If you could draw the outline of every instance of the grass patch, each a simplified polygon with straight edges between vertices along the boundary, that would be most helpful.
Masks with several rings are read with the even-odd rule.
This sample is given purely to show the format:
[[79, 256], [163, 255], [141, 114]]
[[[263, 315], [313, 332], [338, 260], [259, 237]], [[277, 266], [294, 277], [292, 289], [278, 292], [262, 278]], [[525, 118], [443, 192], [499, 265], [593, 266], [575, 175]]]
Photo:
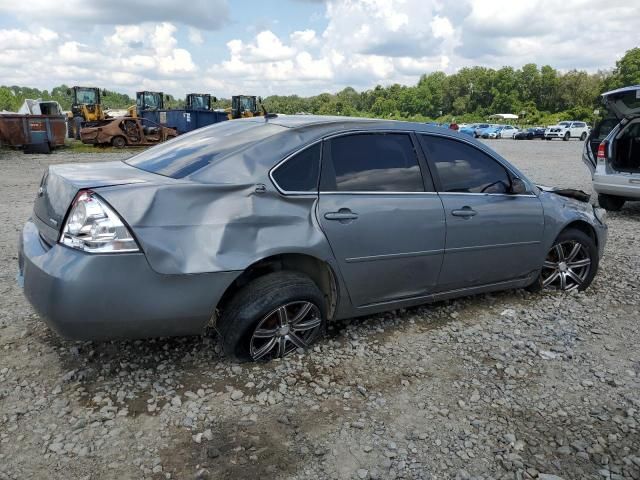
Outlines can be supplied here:
[[121, 153], [126, 151], [135, 152], [141, 151], [149, 147], [136, 147], [116, 148], [109, 146], [96, 146], [82, 143], [81, 141], [72, 139], [65, 139], [65, 147], [60, 147], [61, 150], [76, 153], [89, 153], [93, 154], [106, 153]]

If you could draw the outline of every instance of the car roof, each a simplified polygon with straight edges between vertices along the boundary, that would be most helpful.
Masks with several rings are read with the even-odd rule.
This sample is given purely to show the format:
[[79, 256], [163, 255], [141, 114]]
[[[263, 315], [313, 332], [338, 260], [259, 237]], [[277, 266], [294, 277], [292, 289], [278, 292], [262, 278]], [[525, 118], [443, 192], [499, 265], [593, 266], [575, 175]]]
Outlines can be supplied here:
[[402, 130], [420, 131], [429, 132], [442, 132], [442, 127], [438, 127], [424, 123], [360, 117], [336, 116], [306, 115], [292, 115], [278, 114], [274, 116], [266, 118], [263, 116], [237, 120], [235, 121], [244, 121], [260, 123], [265, 122], [287, 128], [294, 129], [307, 129], [315, 127], [319, 127], [323, 130], [334, 130], [339, 131], [347, 129], [379, 129]]

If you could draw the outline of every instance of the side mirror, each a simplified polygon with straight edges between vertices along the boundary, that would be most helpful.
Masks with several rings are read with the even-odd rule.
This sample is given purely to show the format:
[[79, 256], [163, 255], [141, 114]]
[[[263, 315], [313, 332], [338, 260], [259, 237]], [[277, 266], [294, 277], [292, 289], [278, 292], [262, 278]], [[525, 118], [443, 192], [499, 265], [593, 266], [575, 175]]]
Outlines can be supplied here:
[[211, 101], [215, 103], [216, 102], [218, 101], [217, 97], [213, 96], [212, 98], [211, 96]]
[[105, 88], [104, 90], [103, 88], [102, 92], [102, 96], [105, 96], [105, 98], [108, 94]]
[[258, 102], [261, 103], [263, 102], [262, 98], [260, 95], [258, 98]]
[[524, 181], [518, 177], [514, 177], [511, 182], [511, 193], [514, 194], [523, 194], [527, 193], [527, 187]]
[[72, 92], [71, 89], [67, 89], [66, 94], [67, 92], [67, 95], [71, 96]]

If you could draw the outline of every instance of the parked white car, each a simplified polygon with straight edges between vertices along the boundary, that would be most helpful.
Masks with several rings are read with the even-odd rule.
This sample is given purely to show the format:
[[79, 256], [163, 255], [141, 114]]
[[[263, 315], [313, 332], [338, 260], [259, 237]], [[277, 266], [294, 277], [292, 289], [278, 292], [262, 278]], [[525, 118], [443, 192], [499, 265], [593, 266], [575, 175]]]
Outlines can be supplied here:
[[564, 121], [559, 123], [556, 125], [550, 126], [545, 130], [544, 137], [546, 140], [550, 140], [554, 138], [560, 138], [565, 141], [567, 141], [571, 138], [577, 138], [583, 141], [586, 139], [589, 134], [589, 127], [585, 122], [579, 121]]
[[509, 125], [505, 125], [500, 132], [499, 137], [500, 138], [502, 138], [513, 139], [515, 135], [519, 130], [519, 129], [513, 126]]

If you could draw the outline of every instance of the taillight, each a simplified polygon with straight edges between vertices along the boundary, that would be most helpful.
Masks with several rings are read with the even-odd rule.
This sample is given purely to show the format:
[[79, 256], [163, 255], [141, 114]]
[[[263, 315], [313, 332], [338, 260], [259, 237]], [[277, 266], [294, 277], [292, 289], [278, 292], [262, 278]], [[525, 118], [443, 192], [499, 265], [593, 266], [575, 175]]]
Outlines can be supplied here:
[[137, 244], [131, 233], [114, 210], [109, 207], [97, 194], [90, 190], [83, 190], [76, 195], [62, 230], [59, 242], [67, 246], [90, 253], [115, 253], [140, 251]]
[[597, 157], [598, 161], [602, 161], [603, 163], [606, 159], [606, 155], [607, 143], [608, 142], [604, 141], [599, 144], [597, 153]]

